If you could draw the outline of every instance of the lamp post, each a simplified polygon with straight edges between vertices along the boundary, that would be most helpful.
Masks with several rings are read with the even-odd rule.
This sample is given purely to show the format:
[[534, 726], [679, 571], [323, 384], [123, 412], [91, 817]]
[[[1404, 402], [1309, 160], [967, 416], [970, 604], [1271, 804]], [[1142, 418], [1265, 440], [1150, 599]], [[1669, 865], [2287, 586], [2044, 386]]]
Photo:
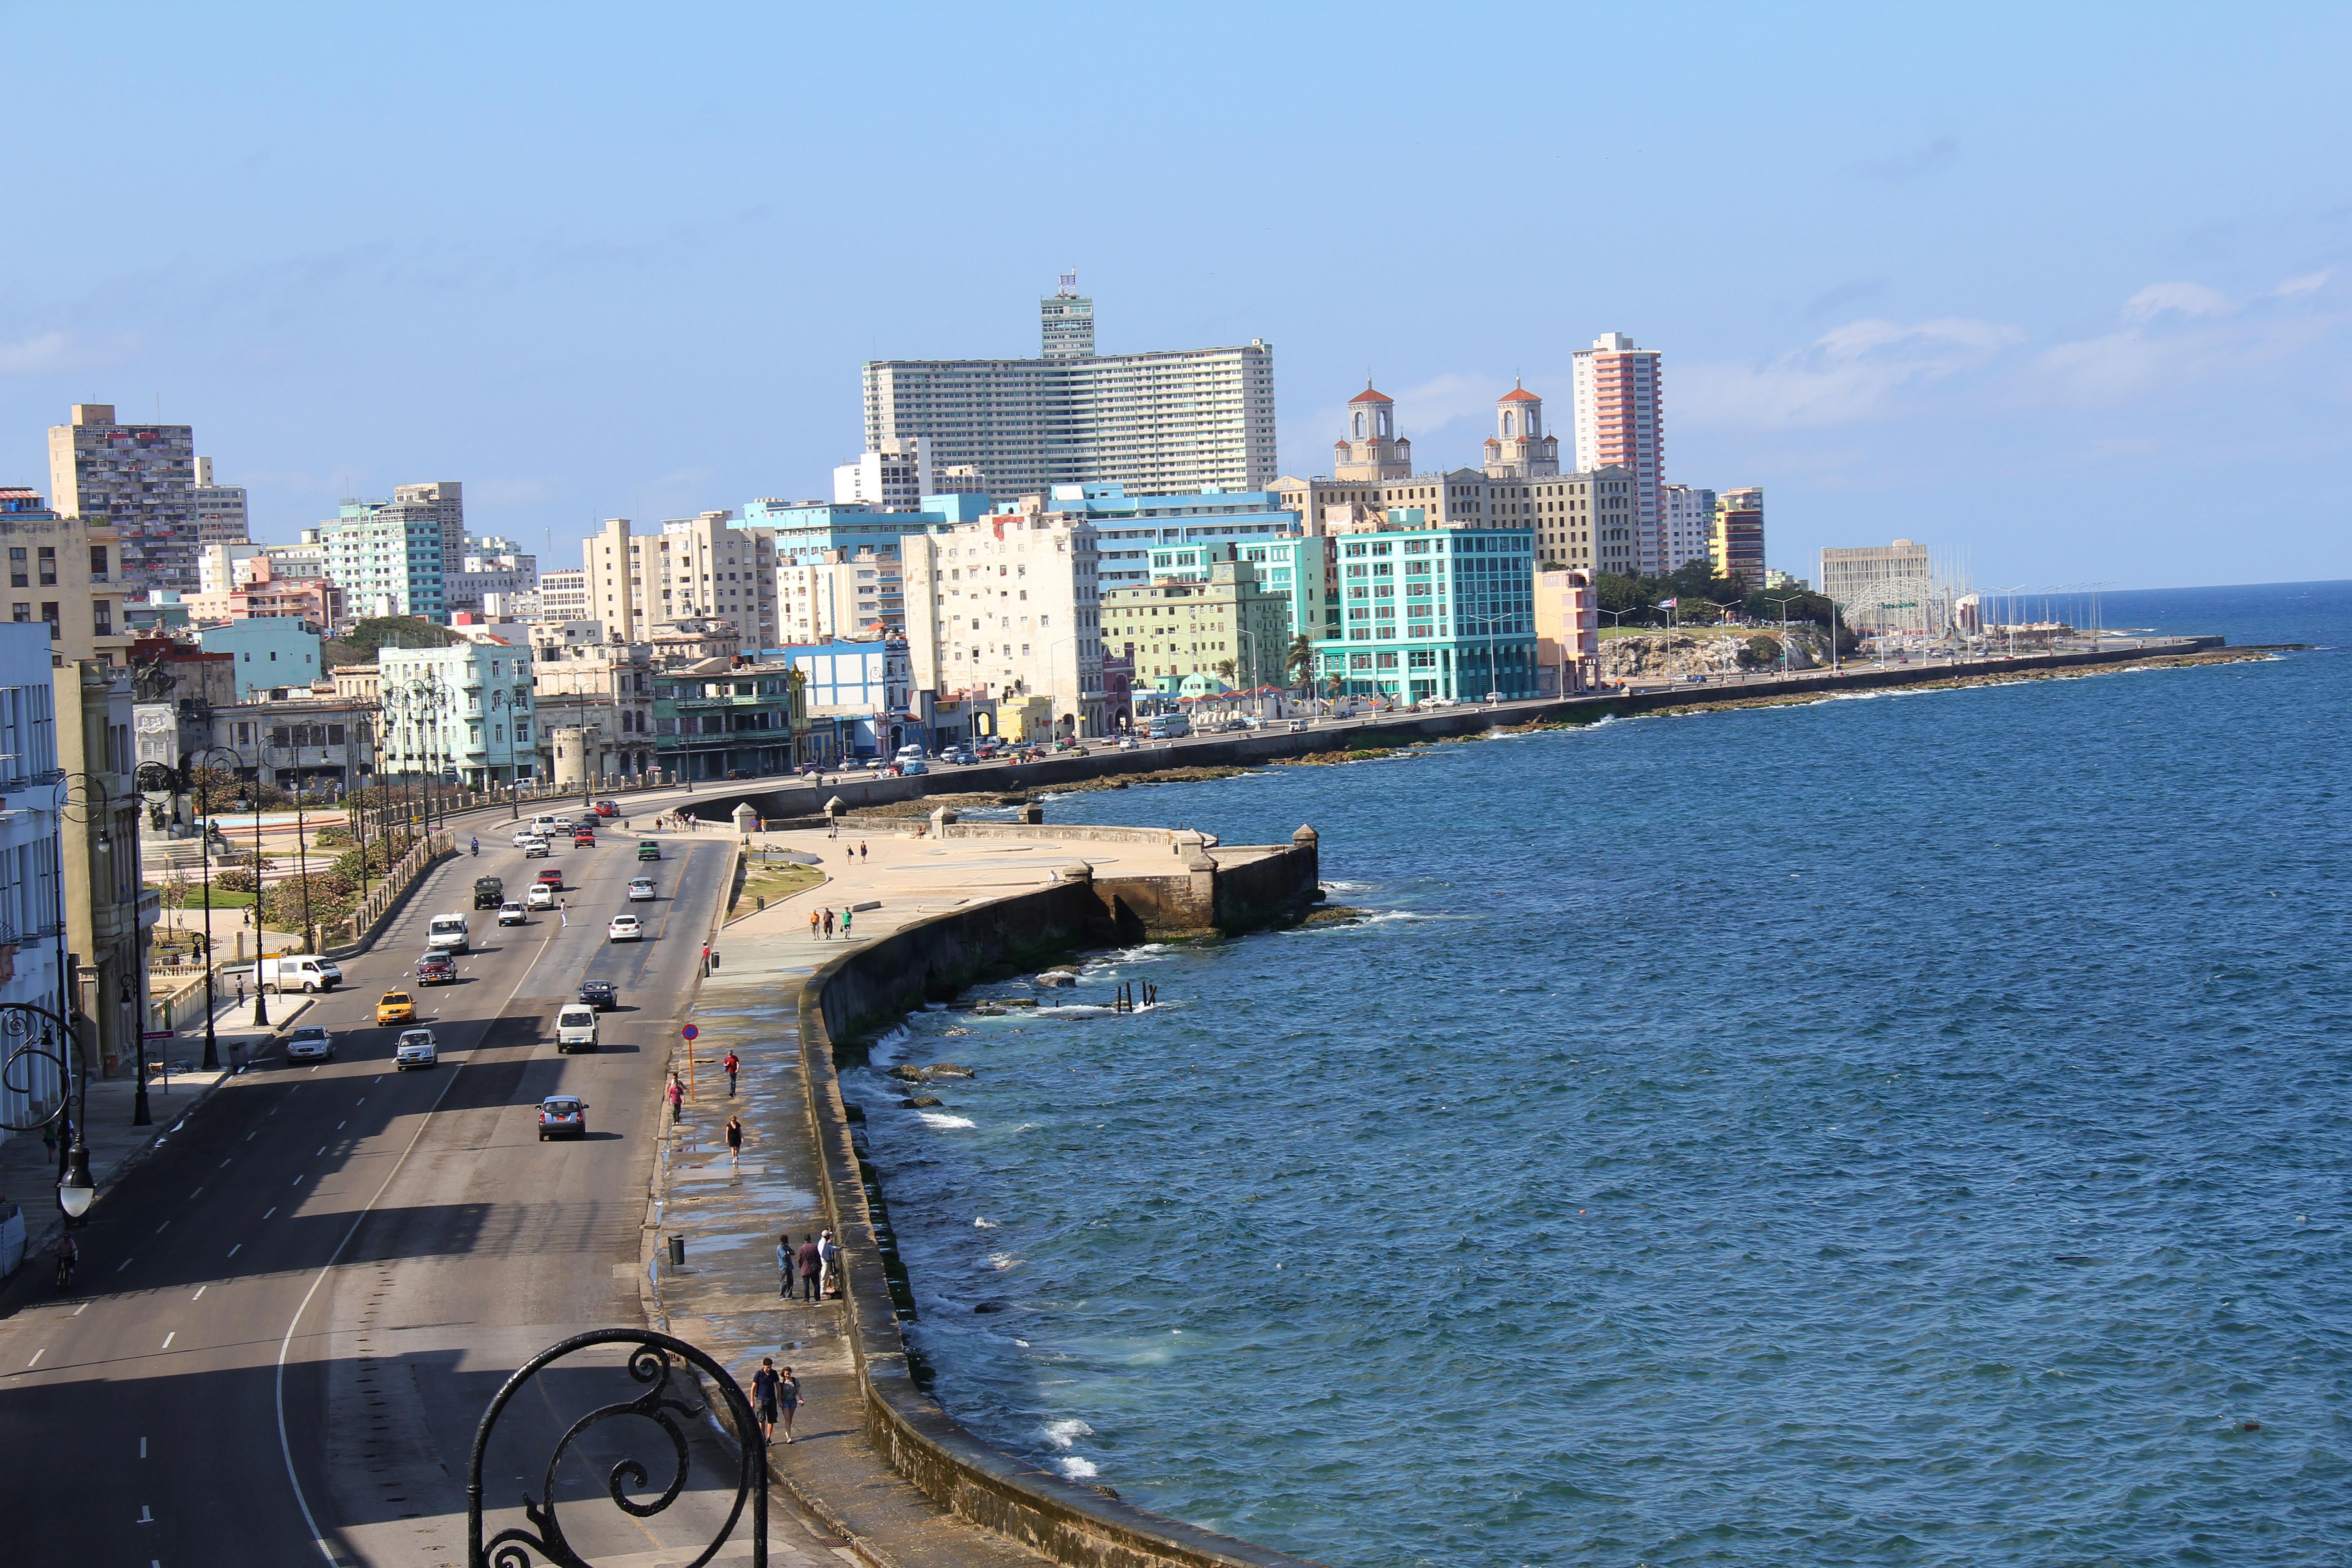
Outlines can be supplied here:
[[300, 759], [302, 726], [296, 724], [288, 727], [293, 763], [293, 789], [297, 817], [298, 879], [303, 919], [303, 952], [315, 953], [318, 946], [308, 886], [306, 829], [304, 812], [304, 784]]
[[1780, 642], [1784, 679], [1790, 674], [1790, 666], [1787, 637], [1787, 605], [1801, 595], [1773, 596], [1762, 595], [1768, 603], [1777, 604], [1780, 608], [1782, 635]]
[[5, 1061], [0, 1063], [0, 1083], [22, 1092], [31, 1088], [19, 1079], [19, 1064], [29, 1058], [47, 1060], [56, 1068], [58, 1080], [58, 1101], [46, 1115], [26, 1124], [0, 1123], [10, 1132], [32, 1132], [59, 1123], [57, 1198], [67, 1225], [78, 1225], [94, 1199], [95, 1190], [83, 1129], [87, 1115], [88, 1067], [75, 1072], [79, 1054], [68, 1014], [56, 1014], [33, 1003], [0, 1003], [0, 1043], [8, 1047]]
[[[58, 775], [61, 795], [58, 810], [62, 817], [95, 827], [91, 847], [97, 856], [107, 858], [100, 876], [116, 889], [122, 884], [113, 867], [112, 805], [110, 788], [101, 775], [92, 773], [68, 773]], [[132, 1126], [145, 1126], [152, 1124], [145, 1071], [143, 1019], [133, 1015], [132, 1023], [135, 1075]], [[136, 1001], [135, 982], [128, 973], [122, 976], [123, 1002]], [[78, 816], [74, 798], [77, 789], [81, 793]], [[131, 886], [138, 887], [134, 863]], [[135, 855], [135, 837], [130, 853]]]
[[[210, 847], [214, 831], [211, 816], [211, 791], [215, 787], [209, 778], [195, 785], [199, 793], [196, 804], [204, 818], [199, 842], [203, 874], [204, 925], [206, 1000], [203, 1067], [207, 1071], [220, 1070], [215, 1018], [216, 1008], [215, 971], [216, 966], [210, 923]], [[234, 750], [217, 745], [209, 747], [190, 761], [194, 764], [211, 768], [215, 755], [227, 757], [232, 773], [238, 759]], [[258, 873], [257, 868], [255, 898], [258, 906]], [[257, 961], [255, 974], [258, 990], [259, 970]]]
[[253, 723], [256, 749], [250, 804], [253, 810], [254, 843], [253, 858], [254, 886], [252, 911], [256, 940], [254, 1027], [264, 1029], [269, 1026], [263, 980], [263, 960], [267, 957], [263, 909], [262, 855], [261, 851], [262, 725], [257, 721]]

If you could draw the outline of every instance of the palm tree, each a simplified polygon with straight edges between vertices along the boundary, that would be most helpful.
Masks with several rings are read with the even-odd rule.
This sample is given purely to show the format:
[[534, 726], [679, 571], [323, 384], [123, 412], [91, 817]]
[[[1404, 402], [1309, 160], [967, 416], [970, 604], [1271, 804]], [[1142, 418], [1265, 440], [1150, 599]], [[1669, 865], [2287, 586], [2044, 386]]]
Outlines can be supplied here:
[[1236, 662], [1229, 658], [1218, 661], [1214, 668], [1220, 677], [1230, 685], [1235, 674]]
[[1294, 636], [1286, 653], [1286, 667], [1297, 687], [1311, 687], [1315, 658], [1312, 639], [1304, 632]]

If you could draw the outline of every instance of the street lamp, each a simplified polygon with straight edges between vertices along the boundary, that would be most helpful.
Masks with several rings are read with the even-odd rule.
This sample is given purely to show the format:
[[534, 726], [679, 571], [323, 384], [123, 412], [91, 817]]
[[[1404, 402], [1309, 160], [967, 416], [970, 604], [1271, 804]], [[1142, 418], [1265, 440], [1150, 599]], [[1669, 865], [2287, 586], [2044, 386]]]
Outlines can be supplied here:
[[[213, 782], [207, 779], [196, 785], [199, 795], [196, 804], [204, 818], [199, 842], [203, 882], [205, 963], [206, 1002], [203, 1066], [205, 1071], [218, 1071], [220, 1067], [215, 1033], [215, 955], [212, 939], [210, 882], [211, 843], [215, 830], [211, 816]], [[192, 776], [194, 766], [213, 767], [215, 755], [227, 758], [232, 774], [239, 759], [231, 748], [215, 745], [183, 762]], [[257, 866], [254, 894], [257, 910], [259, 900], [259, 877]], [[257, 961], [254, 971], [257, 992], [260, 970]]]
[[[58, 1146], [57, 1199], [68, 1223], [80, 1221], [96, 1194], [83, 1129], [87, 1115], [88, 1066], [76, 1075], [79, 1056], [68, 1015], [55, 1014], [33, 1003], [0, 1003], [0, 1037], [12, 1043], [0, 1070], [0, 1084], [27, 1093], [31, 1086], [18, 1081], [18, 1064], [28, 1057], [48, 1060], [58, 1071], [58, 1103], [40, 1119], [25, 1124], [1, 1123], [10, 1132], [32, 1132], [62, 1121]], [[60, 883], [58, 912], [63, 909]]]
[[[93, 773], [66, 773], [58, 776], [61, 794], [58, 810], [62, 817], [96, 827], [92, 845], [97, 855], [109, 858], [103, 873], [117, 889], [122, 880], [113, 875], [112, 801], [103, 776]], [[144, 1054], [144, 1020], [134, 1016], [132, 1019], [135, 1072], [133, 1126], [152, 1125]], [[127, 973], [121, 977], [125, 1002], [135, 1000], [134, 980]], [[134, 856], [131, 885], [136, 888], [136, 838], [127, 852]], [[73, 800], [78, 787], [80, 792], [79, 813], [76, 813]]]
[[1773, 596], [1769, 595], [1760, 595], [1769, 603], [1777, 604], [1780, 608], [1782, 636], [1780, 641], [1784, 679], [1790, 672], [1787, 634], [1787, 605], [1801, 595]]

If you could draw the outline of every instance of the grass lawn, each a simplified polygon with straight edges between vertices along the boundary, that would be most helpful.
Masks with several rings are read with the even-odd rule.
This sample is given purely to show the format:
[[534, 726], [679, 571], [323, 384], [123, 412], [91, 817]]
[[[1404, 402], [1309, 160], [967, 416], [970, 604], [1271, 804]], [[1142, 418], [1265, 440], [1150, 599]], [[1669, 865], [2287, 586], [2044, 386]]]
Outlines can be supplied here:
[[[215, 887], [210, 890], [210, 907], [215, 909], [247, 908], [254, 903], [256, 895], [250, 892], [226, 889]], [[185, 902], [179, 907], [199, 910], [206, 907], [205, 889], [200, 885], [190, 885], [185, 891]]]
[[824, 881], [824, 873], [816, 867], [774, 862], [763, 867], [755, 857], [748, 863], [745, 882], [735, 910], [738, 914], [758, 909], [758, 899], [764, 898], [771, 903]]

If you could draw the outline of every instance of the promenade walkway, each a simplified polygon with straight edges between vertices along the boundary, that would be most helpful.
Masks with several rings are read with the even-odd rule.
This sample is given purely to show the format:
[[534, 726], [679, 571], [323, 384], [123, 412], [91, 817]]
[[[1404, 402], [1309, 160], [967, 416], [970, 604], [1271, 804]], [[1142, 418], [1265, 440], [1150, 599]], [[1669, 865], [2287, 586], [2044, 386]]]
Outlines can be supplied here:
[[[862, 1401], [840, 1303], [788, 1301], [781, 1296], [773, 1253], [780, 1234], [797, 1244], [825, 1227], [799, 1056], [797, 984], [823, 962], [931, 915], [1047, 884], [1081, 858], [1109, 876], [1166, 869], [1174, 857], [1169, 845], [919, 837], [845, 830], [837, 840], [820, 831], [763, 835], [761, 841], [814, 857], [827, 879], [726, 928], [715, 942], [721, 965], [706, 981], [696, 1016], [695, 1096], [664, 1149], [660, 1233], [685, 1237], [685, 1268], [657, 1268], [659, 1309], [670, 1331], [707, 1348], [747, 1384], [763, 1354], [794, 1367], [807, 1396], [793, 1445], [774, 1447], [775, 1468], [784, 1485], [869, 1562], [898, 1568], [971, 1564], [1034, 1566], [1043, 1560], [1000, 1536], [940, 1510], [884, 1461], [862, 1438]], [[849, 939], [810, 937], [809, 911], [858, 906]], [[741, 1116], [747, 1137], [740, 1167], [728, 1158], [723, 1130], [730, 1114]], [[733, 1098], [718, 1065], [731, 1049], [743, 1066]]]

